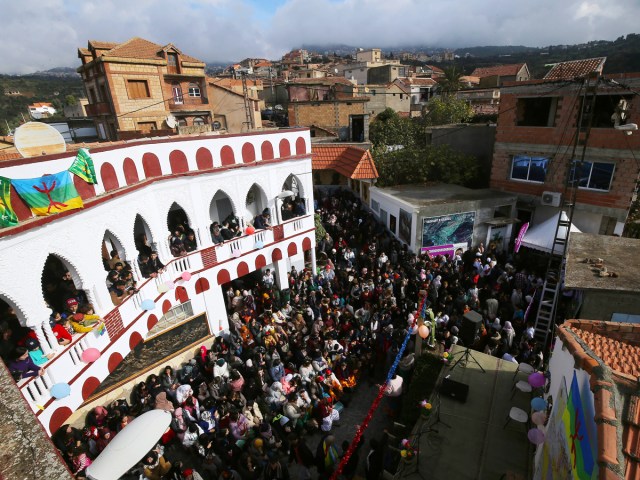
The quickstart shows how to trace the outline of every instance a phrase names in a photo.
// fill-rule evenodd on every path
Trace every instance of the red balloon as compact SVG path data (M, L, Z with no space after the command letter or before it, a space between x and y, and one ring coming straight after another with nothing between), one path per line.
M254 234L255 233L255 229L252 225L248 225L245 230L245 233L248 235Z

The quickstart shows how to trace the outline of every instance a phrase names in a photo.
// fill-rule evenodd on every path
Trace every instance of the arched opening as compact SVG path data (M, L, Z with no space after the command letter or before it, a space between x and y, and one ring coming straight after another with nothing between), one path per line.
M211 222L210 229L212 240L216 244L234 237L238 235L240 227L238 219L234 211L233 204L230 197L223 191L219 190L211 200L209 208L209 214Z
M75 313L87 307L89 304L87 293L83 290L82 281L75 268L66 261L54 254L49 254L45 262L42 273L42 286L43 296L46 302L54 311L59 312L69 311ZM75 299L74 303L71 299Z
M245 202L246 217L255 225L255 220L257 216L267 212L270 214L270 209L269 209L266 195L262 188L258 184L253 184L246 195Z
M107 230L103 237L102 246L102 259L104 268L108 271L114 269L117 263L121 263L123 264L127 261L126 257L126 253L121 243L113 233Z
M126 296L130 292L136 289L136 281L134 277L133 266L128 260L124 248L118 238L111 232L107 230L103 236L102 247L102 255L103 265L107 273L105 283L111 295L114 305L118 305Z
M134 239L136 248L140 255L150 255L152 251L157 251L157 246L147 222L138 214L135 219L134 226Z
M3 345L2 356L3 360L8 360L8 357L19 341L23 339L28 334L30 329L26 327L26 316L10 301L0 294L0 331L7 335L7 338L3 339Z
M197 243L194 230L190 226L189 218L184 209L175 202L170 207L167 217L167 225L170 232L169 241L170 251L174 257L178 257L184 255L197 249Z
M302 183L300 181L295 175L291 174L287 178L283 184L281 193L276 198L281 202L279 207L281 221L286 221L296 217L306 215L307 210L306 199L304 195Z

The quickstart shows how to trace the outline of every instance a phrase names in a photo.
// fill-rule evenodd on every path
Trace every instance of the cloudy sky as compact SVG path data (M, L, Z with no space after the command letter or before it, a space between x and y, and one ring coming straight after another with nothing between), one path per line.
M638 33L639 0L293 0L24 0L14 1L4 0L0 2L3 19L2 32L3 46L0 50L0 73L27 73L59 66L78 66L77 47L86 47L87 40L124 41L134 36L140 36L160 44L173 43L183 51L204 60L225 62L250 57L278 58L286 51L304 44L345 44L364 47L398 47L417 44L452 48L482 45L516 45L539 46L579 43L599 39L611 40L628 33Z

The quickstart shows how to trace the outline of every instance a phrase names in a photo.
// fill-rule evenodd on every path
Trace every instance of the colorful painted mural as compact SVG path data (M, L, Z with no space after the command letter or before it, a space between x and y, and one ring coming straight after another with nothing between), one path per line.
M538 480L573 479L580 480L596 480L599 471L596 461L597 440L593 410L593 400L587 385L583 395L574 370L570 391L568 395L565 381L563 380L557 396L554 400L553 409L548 422L540 467L536 472L534 478Z
M592 438L590 434L587 422L594 422L594 417L587 414L592 410L588 404L591 397L589 393L582 395L578 384L576 373L574 371L569 398L563 416L563 421L570 451L572 472L572 478L581 480L595 478L598 474L598 470L595 459L595 448L597 444L597 438Z

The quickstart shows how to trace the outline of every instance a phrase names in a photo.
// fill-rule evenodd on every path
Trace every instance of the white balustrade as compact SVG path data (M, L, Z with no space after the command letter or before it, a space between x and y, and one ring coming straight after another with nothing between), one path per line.
M286 222L282 223L284 237L287 238L295 235L299 233L313 228L314 226L313 216L307 215L308 216L297 217Z

